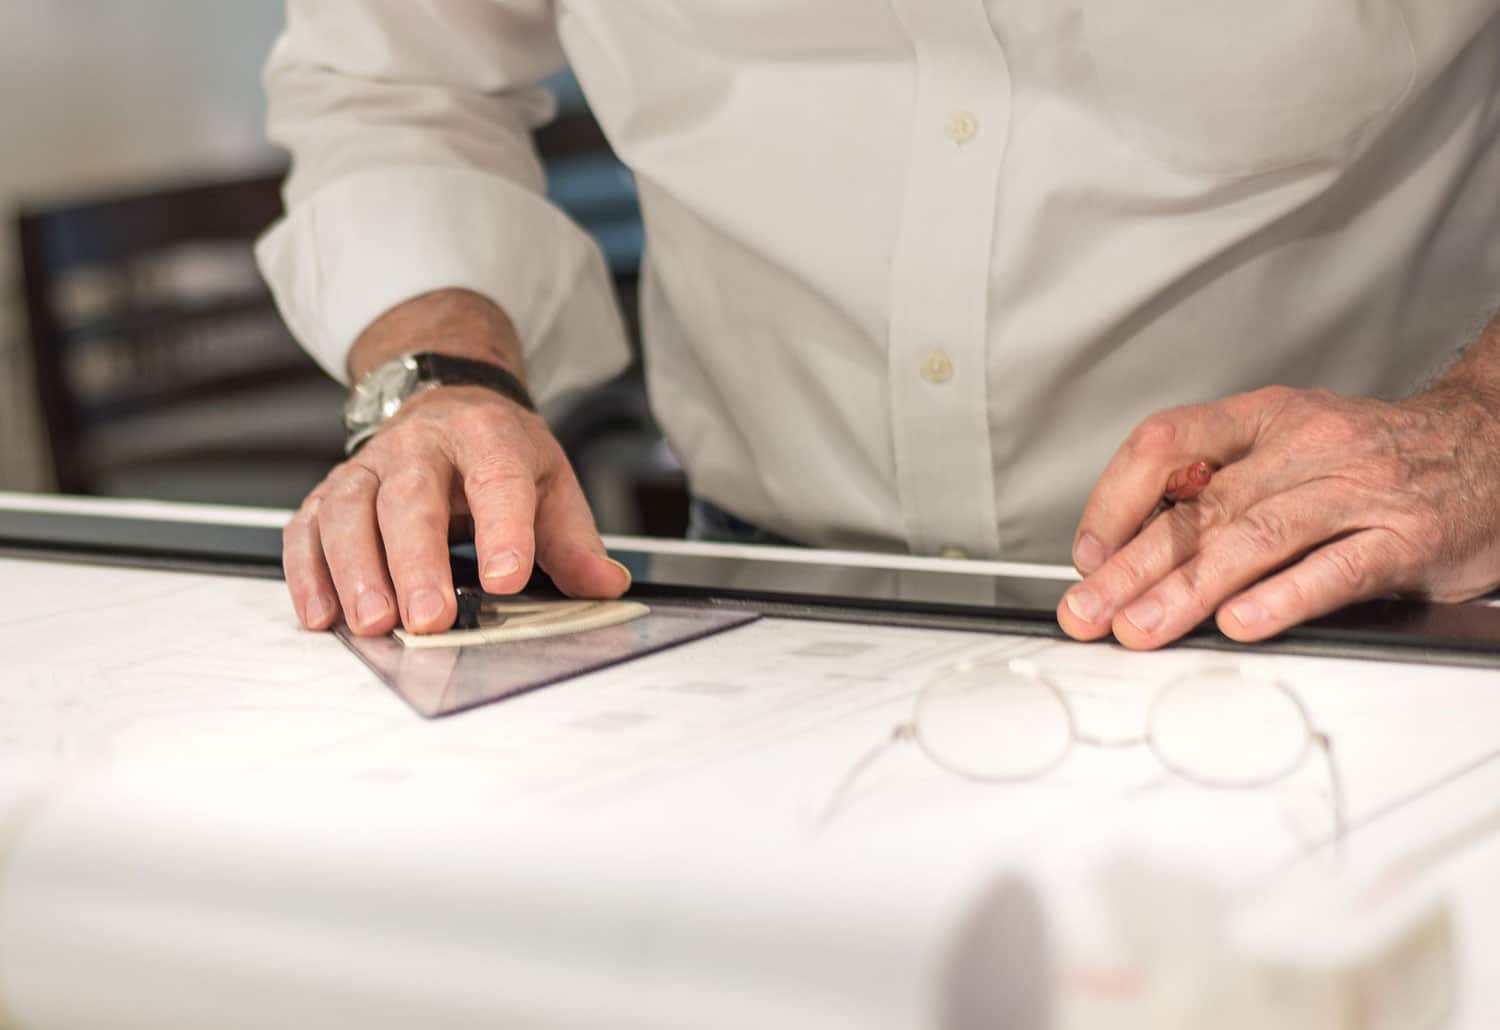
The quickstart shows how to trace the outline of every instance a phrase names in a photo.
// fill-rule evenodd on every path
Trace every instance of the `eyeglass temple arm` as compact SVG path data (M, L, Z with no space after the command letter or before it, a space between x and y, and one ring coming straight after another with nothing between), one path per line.
M1313 736L1324 757L1330 788L1330 795L1334 818L1334 841L1336 855L1341 861L1344 857L1347 826L1346 801L1343 780L1336 756L1332 739L1327 733L1320 730L1314 730Z
M899 742L914 738L915 726L910 723L902 723L893 727L885 739L867 751L849 770L839 782L816 820L816 828L821 831L833 820L857 781L886 751Z

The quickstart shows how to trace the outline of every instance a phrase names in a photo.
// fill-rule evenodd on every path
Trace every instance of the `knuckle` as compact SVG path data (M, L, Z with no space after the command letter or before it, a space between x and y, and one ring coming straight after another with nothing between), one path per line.
M483 496L515 489L519 486L531 489L536 479L531 464L523 455L508 452L489 455L472 467L465 476L465 490L471 496Z
M1316 559L1342 591L1351 594L1362 594L1371 584L1372 576L1369 562L1362 556L1345 547L1333 546L1316 552Z
M1263 403L1274 406L1282 406L1300 395L1298 390L1278 383L1259 388L1251 393L1254 397Z
M1151 582L1154 578L1151 568L1146 560L1132 549L1128 548L1118 553L1111 561L1113 568L1113 579L1127 591L1134 592Z
M440 490L435 476L427 469L420 467L408 467L383 480L380 487L379 498L382 503L388 503L401 508L440 496Z
M1177 573L1178 585L1182 596L1195 611L1206 613L1215 608L1219 591L1214 590L1215 577L1203 561L1191 561L1180 567Z
M406 505L382 499L381 506L382 523L386 531L386 547L391 556L430 546L430 541L447 539L449 522L445 511L438 505ZM399 521L393 526L391 520L399 515Z
M1213 526L1221 526L1229 523L1237 513L1237 506L1233 505L1223 490L1215 491L1210 490L1202 494L1197 498L1200 517Z
M1368 435L1346 414L1338 411L1318 410L1307 417L1303 431L1312 441L1330 448L1343 448L1368 442Z
M366 492L361 482L354 478L346 478L330 486L323 508L328 509L346 507L357 502L361 495Z
M283 527L281 537L284 550L307 541L314 533L324 501L320 488L308 496Z
M336 468L326 481L321 505L346 504L357 501L379 485L380 476L374 469L360 462L350 461Z
M1281 385L1271 385L1259 388L1239 396L1236 400L1243 404L1243 410L1246 415L1266 422L1282 419L1296 412L1304 396L1302 392L1293 388Z
M430 470L423 468L410 468L396 474L383 481L377 499L377 515L384 532L387 549L393 563L400 554L420 553L435 540L446 540L449 527L449 512L445 490L439 480Z
M343 468L367 462L378 462L383 463L400 444L409 431L410 420L402 420L399 413L394 419L382 426L366 440L357 453L358 457L345 462Z
M1277 607L1286 614L1295 616L1312 611L1314 607L1313 596L1308 587L1308 583L1300 569L1294 569L1291 573L1280 578L1277 588L1280 593L1280 602Z
M470 404L456 410L448 418L446 423L449 433L471 440L480 440L508 434L514 429L514 417L501 406L489 404Z
M1279 553L1284 552L1288 546L1292 535L1291 526L1283 514L1267 506L1262 505L1250 509L1240 517L1237 528L1246 546L1253 551Z
M319 512L323 504L327 486L326 478L303 501L290 518L287 525L306 525L316 521Z
M1171 416L1162 411L1149 416L1138 425L1127 440L1127 446L1132 453L1140 457L1151 458L1162 456L1171 453L1177 438L1177 428Z
M1217 529L1230 523L1235 515L1223 493L1209 489L1191 501L1173 506L1168 513L1179 536L1189 539L1196 539L1211 535Z
M527 449L532 456L535 463L541 466L552 467L562 466L571 469L571 464L560 442L549 433L539 439L530 443Z
M539 453L537 467L539 471L537 478L540 485L547 490L560 489L569 490L581 489L574 468L560 444L553 441Z
M1299 391L1288 389L1295 396L1299 396L1314 404L1329 408L1335 407L1343 403L1343 398L1333 390L1323 387L1315 387Z

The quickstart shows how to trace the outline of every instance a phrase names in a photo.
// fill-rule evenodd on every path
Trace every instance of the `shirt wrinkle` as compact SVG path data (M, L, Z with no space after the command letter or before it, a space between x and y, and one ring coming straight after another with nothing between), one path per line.
M482 290L523 326L528 365L552 388L579 387L614 374L628 354L598 248L546 203L528 135L547 103L536 89L566 52L606 135L639 176L646 229L646 359L656 417L679 450L694 490L738 517L802 543L1064 562L1088 490L1135 420L1150 412L1271 384L1397 396L1463 342L1500 301L1500 73L1500 0L1274 0L991 2L767 0L763 2L450 0L416 9L404 0L290 0L288 29L270 57L271 131L294 155L289 214L258 251L288 323L325 368L336 368L365 317L444 282Z

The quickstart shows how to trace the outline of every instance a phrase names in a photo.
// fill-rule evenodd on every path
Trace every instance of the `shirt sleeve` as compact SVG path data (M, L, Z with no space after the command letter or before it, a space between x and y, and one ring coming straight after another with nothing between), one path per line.
M464 288L484 295L506 310L519 332L531 387L540 400L601 381L621 370L630 358L605 263L595 242L545 199L543 175L530 132L553 115L556 102L539 83L564 65L550 0L289 0L287 26L272 51L265 73L271 138L293 155L286 191L287 213L259 242L256 255L288 326L318 363L339 381L347 380L346 355L354 340L376 317L404 300L435 289Z

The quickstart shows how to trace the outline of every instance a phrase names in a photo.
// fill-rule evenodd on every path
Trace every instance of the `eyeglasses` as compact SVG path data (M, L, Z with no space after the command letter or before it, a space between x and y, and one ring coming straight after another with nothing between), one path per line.
M1165 769L1188 782L1211 788L1256 789L1276 784L1298 770L1314 751L1321 752L1327 772L1335 844L1341 851L1345 830L1345 805L1341 778L1329 735L1315 727L1303 701L1284 682L1247 667L1219 663L1181 673L1155 689L1148 706L1143 731L1112 738L1081 732L1063 675L1056 678L1032 659L990 654L963 659L936 673L918 694L912 715L850 769L833 793L818 824L825 825L838 813L858 779L894 744L911 740L941 768L975 782L1020 783L1041 778L1064 762L1075 745L1099 748L1146 746Z

